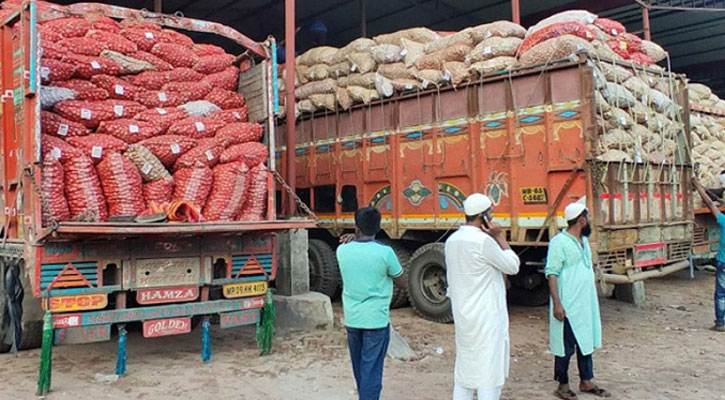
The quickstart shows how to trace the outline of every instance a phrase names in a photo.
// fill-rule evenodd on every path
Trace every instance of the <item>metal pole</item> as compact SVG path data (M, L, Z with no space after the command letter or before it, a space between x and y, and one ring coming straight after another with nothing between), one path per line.
M644 39L650 41L651 41L651 33L650 24L649 11L648 7L644 6L642 8L642 17L643 23Z
M296 136L295 123L295 42L295 0L285 0L285 59L286 81L286 100L285 104L286 110L286 179L288 184L294 193L296 186L295 151ZM291 195L287 194L287 205L290 218L296 214L296 205L294 200Z
M359 0L360 16L360 21L361 27L360 25L361 32L360 36L364 38L365 37L367 37L366 16L366 0Z
M512 21L517 24L521 24L520 13L520 5L519 0L512 0L511 2L512 14Z
M162 0L154 0L154 12L157 13L162 13Z

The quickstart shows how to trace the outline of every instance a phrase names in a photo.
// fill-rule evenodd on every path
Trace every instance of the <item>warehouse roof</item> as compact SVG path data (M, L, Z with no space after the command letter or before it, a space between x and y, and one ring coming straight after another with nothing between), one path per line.
M547 16L563 10L582 8L615 19L625 24L630 32L641 32L643 28L641 5L646 3L654 7L650 12L652 39L664 47L670 54L673 69L711 86L725 98L725 71L722 67L725 56L725 0L692 1L682 0L520 0L522 24L527 27ZM328 29L327 39L330 45L343 45L361 35L361 4L365 4L365 16L367 37L414 26L423 26L442 31L459 30L463 27L503 19L511 19L511 0L296 0L297 24L303 26L314 21L322 21ZM164 13L182 12L187 17L211 20L231 26L256 40L262 40L271 34L280 40L284 39L284 0L209 0L205 1L185 0L162 0ZM153 8L153 0L115 0L114 4L135 8ZM62 0L57 2L63 4L75 2Z

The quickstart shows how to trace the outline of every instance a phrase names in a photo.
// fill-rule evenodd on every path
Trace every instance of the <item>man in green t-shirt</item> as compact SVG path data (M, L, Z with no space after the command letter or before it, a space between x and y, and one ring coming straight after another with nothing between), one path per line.
M402 268L392 248L375 241L375 236L380 230L381 213L375 207L366 207L358 210L355 214L355 238L351 241L349 237L341 240L344 244L338 247L337 256L343 283L342 300L350 354L360 400L379 400L382 387L382 380L384 361L389 343L390 331L389 309L393 290L393 283L399 286L405 286Z

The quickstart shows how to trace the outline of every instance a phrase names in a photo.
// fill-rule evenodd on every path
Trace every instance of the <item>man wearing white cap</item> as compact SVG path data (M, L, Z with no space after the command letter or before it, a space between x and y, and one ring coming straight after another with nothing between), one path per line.
M492 221L492 202L486 195L476 193L469 196L463 203L467 221L445 242L445 256L447 273L448 293L451 303L455 326L456 359L455 364L453 400L471 400L477 390L479 400L498 400L509 369L509 343L508 320L504 274L512 275L518 272L520 262L518 256L510 249L501 226Z
M555 379L560 383L555 394L560 398L567 400L577 399L577 395L569 388L568 371L571 357L576 351L580 380L580 391L602 397L610 397L611 394L593 383L593 364L592 355L595 349L601 347L601 325L591 252L588 240L591 230L588 208L579 202L568 205L565 209L565 217L569 227L556 235L549 243L545 274L548 280L551 295L550 310L550 350L555 356Z

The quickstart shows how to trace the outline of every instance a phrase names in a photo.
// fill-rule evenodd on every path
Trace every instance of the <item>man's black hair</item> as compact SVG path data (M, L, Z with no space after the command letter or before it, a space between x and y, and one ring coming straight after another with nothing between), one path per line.
M571 227L576 224L581 217L586 216L587 216L588 212L588 210L584 209L580 215L575 218L571 220L567 221L568 225L568 227Z
M369 206L357 210L355 214L355 224L364 235L369 236L374 236L380 231L381 213L377 208Z

